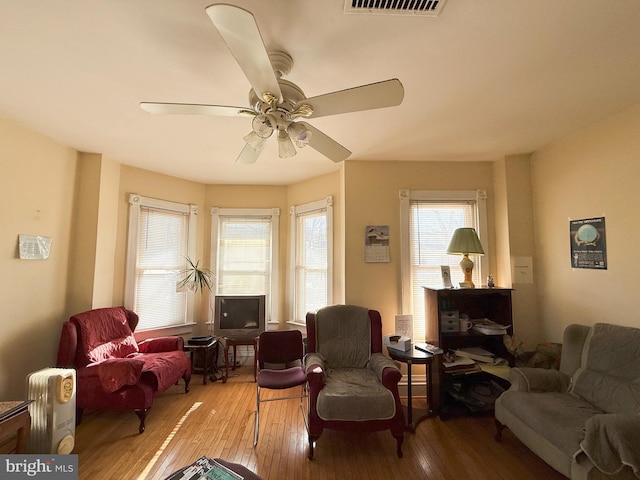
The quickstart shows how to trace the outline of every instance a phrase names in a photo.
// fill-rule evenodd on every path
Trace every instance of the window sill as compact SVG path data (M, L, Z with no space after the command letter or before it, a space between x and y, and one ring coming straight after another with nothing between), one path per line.
M188 323L188 324L159 328L134 332L134 336L136 341L140 341L151 338L162 336L180 336L192 333L195 323Z
M293 326L306 328L306 324L305 322L293 321L287 321L286 323Z

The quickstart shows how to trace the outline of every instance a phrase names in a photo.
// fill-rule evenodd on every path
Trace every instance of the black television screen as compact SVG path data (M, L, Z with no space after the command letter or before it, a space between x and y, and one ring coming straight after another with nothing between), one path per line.
M257 336L265 330L265 295L216 295L215 299L214 322L214 334L219 337L238 338L252 338Z

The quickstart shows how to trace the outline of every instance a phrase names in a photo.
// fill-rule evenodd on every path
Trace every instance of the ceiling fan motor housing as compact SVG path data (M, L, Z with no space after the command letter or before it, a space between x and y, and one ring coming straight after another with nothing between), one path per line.
M281 111L286 114L292 113L298 103L306 98L302 90L295 84L281 78L278 81L283 97L282 101L275 106L276 110ZM267 113L274 108L262 98L262 95L258 96L252 88L249 93L249 104L256 112L263 113Z

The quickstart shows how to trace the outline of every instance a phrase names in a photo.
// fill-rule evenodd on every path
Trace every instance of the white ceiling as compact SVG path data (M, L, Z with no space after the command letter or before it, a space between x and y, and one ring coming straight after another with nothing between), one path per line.
M640 101L640 0L448 0L439 17L344 14L344 0L247 0L229 2L253 11L268 50L284 49L295 60L287 79L297 83L309 97L396 77L404 84L405 96L401 106L308 120L315 126L353 152L349 160L493 160L505 155L530 152ZM212 0L0 0L0 115L81 151L101 153L122 163L204 183L287 184L336 170L336 165L307 146L290 159L279 159L273 137L255 165L241 165L234 162L244 144L242 137L251 130L250 118L153 115L141 111L140 101L248 105L249 84L205 12Z

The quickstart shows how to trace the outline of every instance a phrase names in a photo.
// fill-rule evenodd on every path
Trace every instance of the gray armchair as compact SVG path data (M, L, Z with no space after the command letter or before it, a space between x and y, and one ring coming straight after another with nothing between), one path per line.
M324 428L340 430L376 431L389 429L396 439L398 457L402 457L403 434L405 425L404 416L398 393L398 383L402 375L393 361L382 354L382 324L379 312L361 307L348 305L333 305L307 315L307 355L305 359L305 367L309 388L309 459L313 458L315 443L321 435Z

